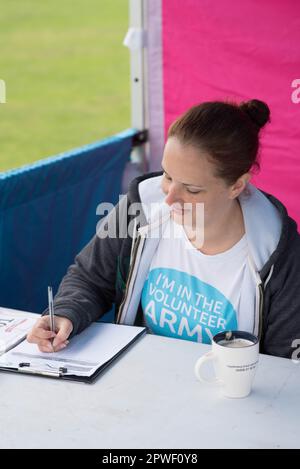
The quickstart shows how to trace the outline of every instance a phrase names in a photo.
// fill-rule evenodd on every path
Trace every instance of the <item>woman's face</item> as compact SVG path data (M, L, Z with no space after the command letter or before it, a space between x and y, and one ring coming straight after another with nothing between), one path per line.
M199 221L202 217L196 216L197 209L204 210L204 219L202 218L201 228L204 222L205 227L213 226L220 218L223 220L225 215L229 210L236 196L234 186L228 186L223 179L214 176L214 166L208 159L207 155L197 148L191 145L184 145L175 137L170 137L165 146L162 163L164 174L162 182L162 189L166 196L165 202L171 207L171 214L175 222L186 225L186 220L192 220L193 229L199 228ZM187 206L184 204L191 204Z

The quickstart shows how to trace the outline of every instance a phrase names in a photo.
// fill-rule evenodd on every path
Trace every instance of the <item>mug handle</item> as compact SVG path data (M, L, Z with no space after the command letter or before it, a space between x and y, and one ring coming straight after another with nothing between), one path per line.
M205 378L201 372L201 369L203 364L209 361L213 361L215 357L215 356L214 352L210 351L198 359L195 365L194 370L196 376L198 380L208 383L213 384L221 383L221 381L219 378L215 377L211 379Z

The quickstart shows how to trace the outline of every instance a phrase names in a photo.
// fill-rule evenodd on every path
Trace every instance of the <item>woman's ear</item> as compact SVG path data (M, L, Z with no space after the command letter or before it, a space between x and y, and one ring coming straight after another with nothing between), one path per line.
M232 185L230 189L231 191L230 198L233 199L237 198L243 191L246 187L251 177L251 174L249 173L245 173L237 179L237 181Z

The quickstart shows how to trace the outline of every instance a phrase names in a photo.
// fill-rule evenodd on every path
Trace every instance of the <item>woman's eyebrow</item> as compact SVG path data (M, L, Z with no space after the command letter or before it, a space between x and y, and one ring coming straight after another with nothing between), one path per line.
M189 183L181 183L182 185L187 186L198 188L204 188L204 186L200 185L193 184ZM164 173L168 175L169 177L169 175L165 169L164 169L162 165L161 166L161 167Z

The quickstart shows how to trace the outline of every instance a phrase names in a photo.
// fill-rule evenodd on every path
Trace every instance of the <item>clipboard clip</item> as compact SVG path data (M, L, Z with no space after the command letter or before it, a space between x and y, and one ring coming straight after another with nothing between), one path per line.
M18 366L18 370L19 372L32 373L32 374L48 376L53 377L61 377L68 372L67 367L59 367L58 370L47 370L35 368L32 368L30 363L28 362L20 362Z

